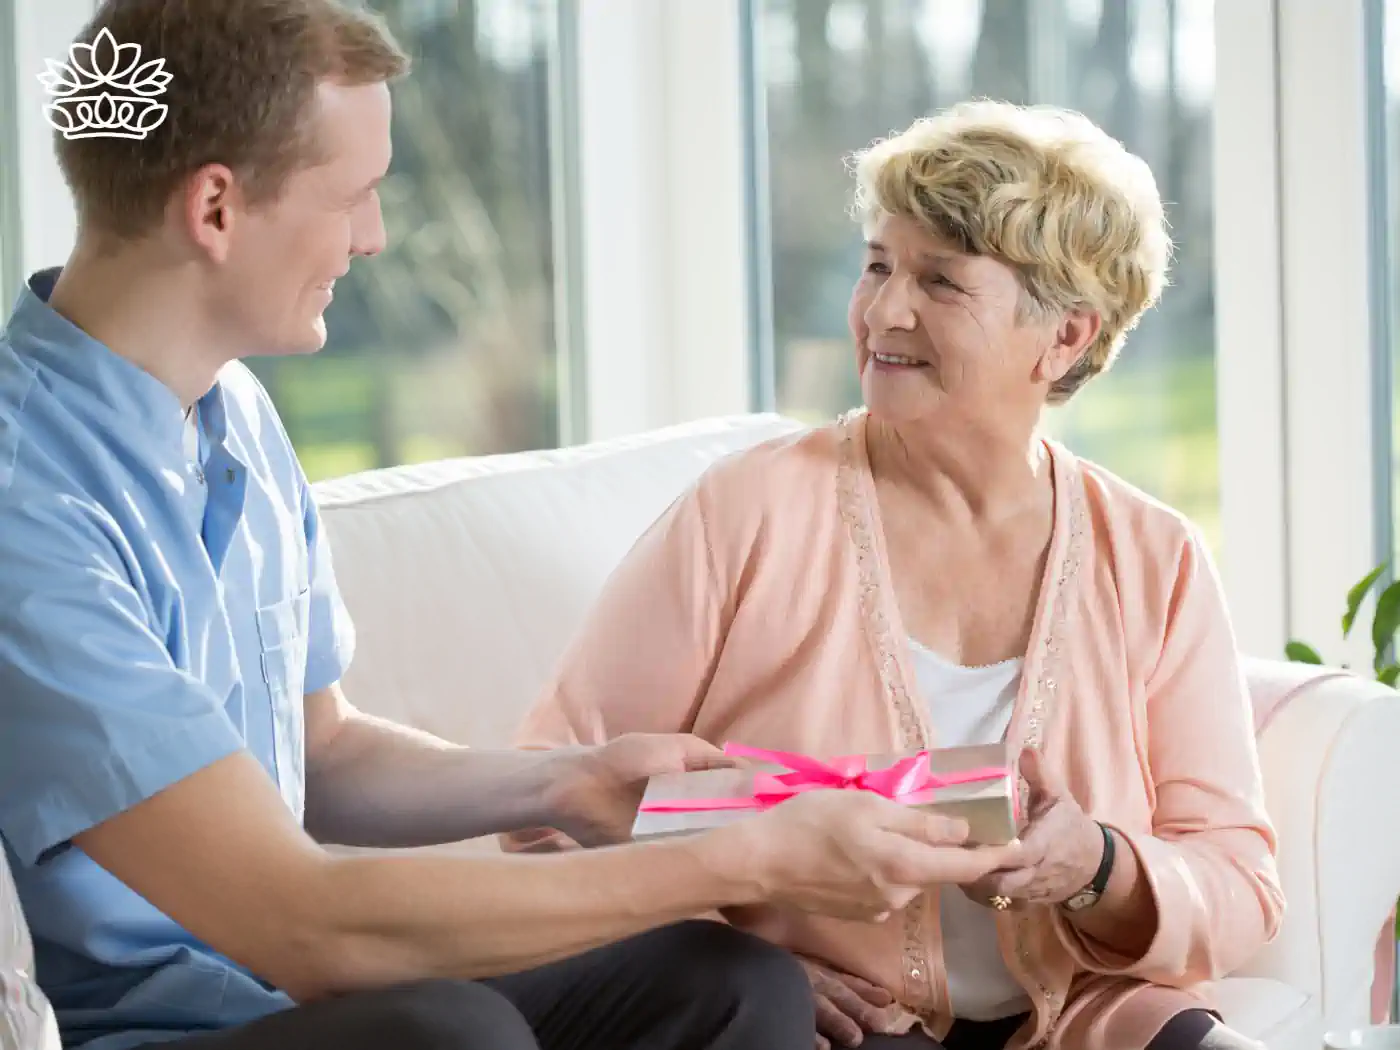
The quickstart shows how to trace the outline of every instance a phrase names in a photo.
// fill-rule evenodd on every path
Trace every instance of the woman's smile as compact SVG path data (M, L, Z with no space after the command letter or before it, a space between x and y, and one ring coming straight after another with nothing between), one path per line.
M927 367L929 362L920 359L898 355L871 352L871 357L878 366L893 368L918 368Z

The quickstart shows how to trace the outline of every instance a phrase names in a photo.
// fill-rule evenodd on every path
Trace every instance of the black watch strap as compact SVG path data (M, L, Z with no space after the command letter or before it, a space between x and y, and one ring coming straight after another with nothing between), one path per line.
M1096 896L1100 896L1105 892L1114 864L1116 844L1114 836L1108 827L1099 822L1104 841L1103 853L1100 864L1092 880L1087 888Z
M1116 845L1112 832L1102 823L1096 822L1101 830L1103 841L1103 851L1100 863L1090 883L1063 903L1063 907L1070 912L1077 912L1091 907L1096 904L1105 891L1113 868Z

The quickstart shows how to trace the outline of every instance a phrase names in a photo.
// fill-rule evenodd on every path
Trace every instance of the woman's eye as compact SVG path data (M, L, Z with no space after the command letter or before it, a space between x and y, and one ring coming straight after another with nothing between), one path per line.
M889 268L885 263L878 261L872 261L866 265L866 272L871 273L884 275L889 273Z

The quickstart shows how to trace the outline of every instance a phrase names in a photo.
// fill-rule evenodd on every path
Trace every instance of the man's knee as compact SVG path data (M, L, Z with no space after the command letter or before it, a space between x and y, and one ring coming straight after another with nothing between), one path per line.
M365 1012L370 1045L393 1047L403 1050L538 1050L538 1045L526 1020L510 1002L494 990L472 982L444 979L406 984L377 993Z
M812 991L804 970L791 953L757 937L716 921L694 920L655 931L652 949L666 959L665 968L676 974L677 992L693 1002L705 1002L711 1012L737 1017L749 1013L794 1020L800 1027L813 1012Z
M1200 1009L1191 1009L1183 1012L1172 1018L1150 1044L1148 1050L1264 1050L1261 1044L1244 1036L1223 1024L1210 1012Z

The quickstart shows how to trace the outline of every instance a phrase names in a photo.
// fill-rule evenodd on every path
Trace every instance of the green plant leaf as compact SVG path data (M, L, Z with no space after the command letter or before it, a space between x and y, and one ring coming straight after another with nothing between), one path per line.
M1400 679L1400 665L1394 664L1390 664L1379 671L1377 675L1377 680L1390 687L1395 688L1397 679Z
M1312 647L1300 641L1295 640L1287 643L1285 647L1285 654L1288 660L1301 663L1319 665L1323 663L1322 658Z
M1372 627L1372 639L1376 655L1376 665L1377 670L1382 666L1381 661L1392 642L1396 633L1400 628L1400 580L1389 585L1378 597Z
M1342 631L1344 639L1349 635L1360 607L1365 598L1387 567L1389 563L1382 563L1369 573L1349 590L1346 600L1346 610L1342 619Z

